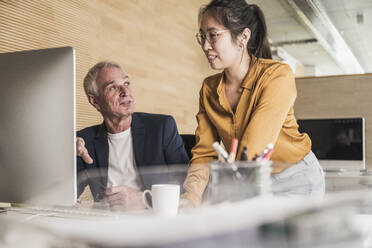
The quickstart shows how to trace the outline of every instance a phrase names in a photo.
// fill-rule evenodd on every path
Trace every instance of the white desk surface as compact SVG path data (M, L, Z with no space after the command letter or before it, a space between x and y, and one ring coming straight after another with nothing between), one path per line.
M15 228L35 227L39 230L46 230L54 235L73 240L106 246L140 246L163 245L184 240L191 240L220 234L236 230L249 229L253 230L261 224L285 219L287 217L332 202L333 205L355 195L350 195L344 196L339 195L328 197L327 201L308 198L299 198L257 197L234 203L225 203L182 211L177 217L167 218L155 216L148 212L131 214L105 218L101 217L88 217L84 218L56 217L29 214L16 211L9 211L5 213L0 213L0 222ZM366 231L371 237L372 221L371 216L357 218L364 223ZM13 237L16 232L12 232Z

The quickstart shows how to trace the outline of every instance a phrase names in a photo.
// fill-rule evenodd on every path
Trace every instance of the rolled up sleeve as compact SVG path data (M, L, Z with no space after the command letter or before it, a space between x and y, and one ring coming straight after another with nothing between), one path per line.
M195 206L200 204L202 197L204 191L209 179L209 162L214 159L217 159L217 154L212 146L213 142L219 139L215 128L210 121L206 113L204 105L205 100L203 91L204 89L204 84L200 92L199 105L199 111L196 117L197 118L198 126L195 133L196 137L196 144L192 150L193 155L191 160L190 165L186 179L184 183L184 189L187 192L180 197L189 199Z

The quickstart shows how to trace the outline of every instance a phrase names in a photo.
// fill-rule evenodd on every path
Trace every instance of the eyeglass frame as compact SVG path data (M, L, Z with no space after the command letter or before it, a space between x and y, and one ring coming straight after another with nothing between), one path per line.
M195 35L196 38L199 45L203 46L203 45L207 39L209 43L209 44L213 45L217 42L217 38L221 35L220 34L227 32L225 31L230 31L230 29L223 29L225 30L212 31L206 32L210 34L208 35L204 34L205 38L202 38L202 35L200 31ZM210 37L211 32L217 36L215 41L213 42L211 42ZM209 38L206 37L209 36Z

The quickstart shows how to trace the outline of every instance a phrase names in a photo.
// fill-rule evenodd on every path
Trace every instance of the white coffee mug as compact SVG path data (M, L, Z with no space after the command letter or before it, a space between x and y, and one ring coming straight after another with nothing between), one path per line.
M178 211L180 192L180 186L175 184L153 184L151 190L145 190L143 194L143 198L145 205L149 208L151 208L148 203L146 199L146 194L149 193L152 197L152 207L155 214L169 217L177 215Z

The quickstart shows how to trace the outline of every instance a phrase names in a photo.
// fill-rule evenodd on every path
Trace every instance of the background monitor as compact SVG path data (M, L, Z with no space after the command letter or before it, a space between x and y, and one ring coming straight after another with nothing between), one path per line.
M76 204L76 174L75 133L75 50L70 47L16 52L0 54L0 111L1 115L0 128L0 202L42 204L69 205Z
M360 170L365 169L365 131L364 118L338 118L336 119L299 119L298 122L300 132L304 132L308 134L312 141L312 150L320 161L323 168L327 170L341 169L354 170Z

